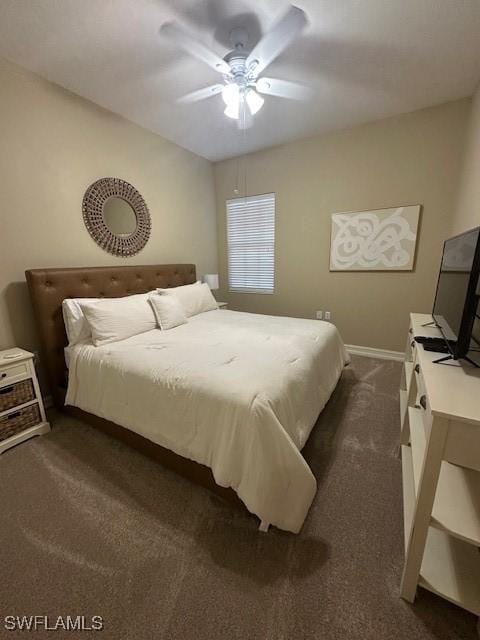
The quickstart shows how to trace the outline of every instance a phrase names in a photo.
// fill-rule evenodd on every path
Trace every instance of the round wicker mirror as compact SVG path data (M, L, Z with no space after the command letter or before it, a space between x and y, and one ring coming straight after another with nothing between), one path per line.
M82 206L84 222L91 236L99 246L113 255L126 257L134 255L144 247L150 237L151 223L148 208L141 194L129 183L121 179L106 177L98 180L91 185L85 193Z

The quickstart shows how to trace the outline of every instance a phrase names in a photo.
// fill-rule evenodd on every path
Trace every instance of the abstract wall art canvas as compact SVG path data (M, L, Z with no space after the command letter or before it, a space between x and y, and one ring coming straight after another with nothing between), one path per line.
M391 208L357 212L335 213L331 215L330 271L413 271L418 227L421 205L411 205Z

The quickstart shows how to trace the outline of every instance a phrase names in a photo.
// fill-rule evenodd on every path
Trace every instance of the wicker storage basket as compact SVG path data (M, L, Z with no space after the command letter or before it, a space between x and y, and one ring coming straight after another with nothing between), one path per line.
M34 388L31 378L6 387L0 388L0 413L14 407L27 403L35 398Z
M2 441L41 422L39 408L38 404L34 404L20 410L14 411L0 419L0 441Z

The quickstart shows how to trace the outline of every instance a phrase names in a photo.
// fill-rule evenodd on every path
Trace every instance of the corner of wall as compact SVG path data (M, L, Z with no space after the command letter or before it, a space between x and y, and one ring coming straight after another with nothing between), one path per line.
M452 236L480 225L480 85L471 99L467 125L465 135L462 163L460 168L457 194L452 219Z

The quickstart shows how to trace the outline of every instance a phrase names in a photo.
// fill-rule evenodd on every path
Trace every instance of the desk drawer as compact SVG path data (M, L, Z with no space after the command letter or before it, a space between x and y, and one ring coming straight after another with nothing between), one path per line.
M0 441L6 440L6 439L31 427L38 425L41 421L40 411L37 403L16 411L14 410L9 414L0 418Z
M414 369L414 374L416 379L417 391L417 404L419 404L419 401L422 396L426 395L426 390L420 365L418 362L415 362Z
M35 393L32 380L28 379L20 382L14 383L8 386L4 386L0 388L0 413L15 407L22 405L35 399Z
M23 362L16 365L12 365L7 367L0 367L0 385L2 387L10 382L14 382L23 377L26 377L30 372L29 367L27 362Z
M432 416L429 402L420 366L417 362L414 369L414 374L416 379L417 393L416 403L421 409L422 419L425 431L426 440L428 441L431 429L432 421Z

